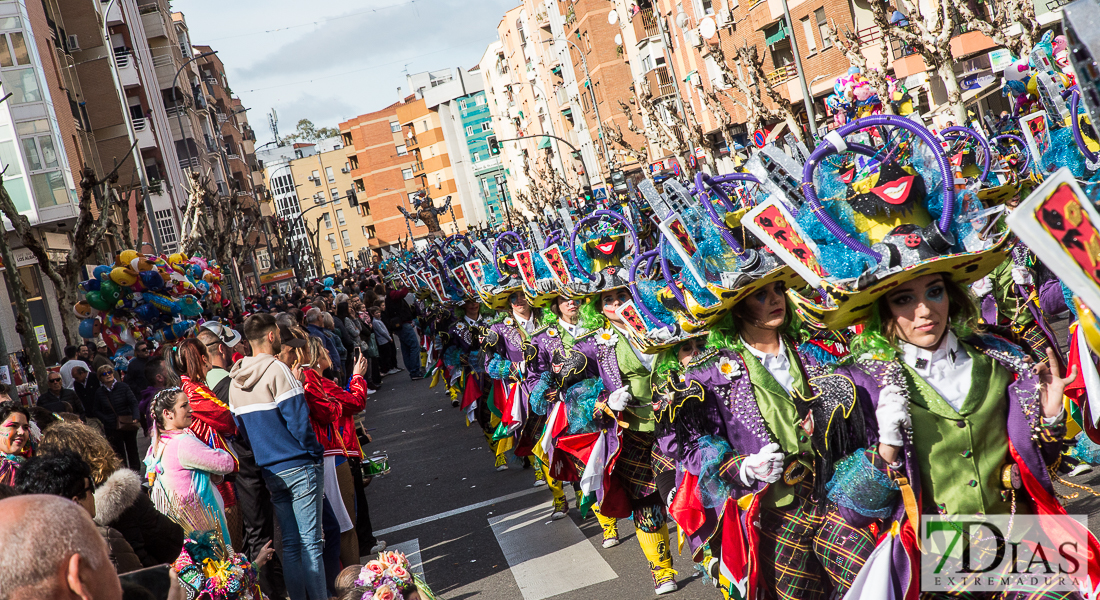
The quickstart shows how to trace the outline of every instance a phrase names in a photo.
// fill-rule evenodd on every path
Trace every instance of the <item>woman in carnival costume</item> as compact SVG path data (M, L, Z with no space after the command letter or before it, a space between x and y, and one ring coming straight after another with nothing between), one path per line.
M872 534L847 524L835 504L824 499L824 489L835 463L859 448L863 427L862 413L853 410L856 398L846 379L830 376L832 357L804 340L785 295L786 286L803 284L799 275L766 250L743 249L721 219L709 220L695 208L683 216L684 225L701 241L690 260L714 276L704 285L684 285L683 300L665 304L678 307L677 324L669 325L670 335L650 336L653 349L662 349L653 374L653 407L657 417L657 449L653 450L657 484L695 560L703 564L725 597L823 598L843 596L875 546ZM643 291L635 295L650 330L666 325L650 293ZM703 202L711 202L706 191L700 187Z
M15 474L24 460L31 455L32 433L34 427L31 421L29 411L17 401L10 400L0 403L0 484L13 486Z
M828 498L842 507L850 521L861 526L881 519L880 560L871 559L865 570L889 577L860 575L863 587L850 594L870 593L871 585L898 597L918 594L920 586L920 515L1066 514L1056 498L1047 469L1057 464L1066 428L1061 392L1075 374L1062 378L1054 352L1048 349L1049 365L1033 366L1021 348L976 326L976 308L965 288L1006 259L1007 243L982 239L971 230L972 215L983 207L969 190L956 197L952 169L933 135L915 122L892 116L864 118L841 128L813 152L804 171L803 186L807 204L797 220L803 229L785 222L767 242L776 249L781 237L806 243L801 258L790 252L778 253L825 293L825 305L791 294L802 315L833 329L862 323L863 330L852 343L855 362L836 371L854 382L866 419L866 449L839 463L828 487ZM880 162L875 198L836 196L823 204L818 200L813 177L816 166L833 154L846 150L867 153L873 149L844 142L844 136L869 127L899 127L912 136L908 153L893 156L895 168ZM1014 589L995 596L959 589L935 594L954 597L1075 598L1077 593ZM1096 553L1092 551L1088 571L1096 573ZM816 186L829 188L827 173ZM899 169L909 174L886 178ZM1096 539L1086 532L1092 550Z
M633 515L637 538L649 563L656 593L663 594L677 590L664 504L657 491L651 458L655 440L650 377L655 356L644 355L625 333L627 326L616 311L630 300L622 257L626 254L625 235L605 224L594 232L586 231L585 224L607 217L621 222L634 243L633 254L640 254L637 237L625 217L609 211L599 211L577 223L572 236L583 252L582 259L591 266L578 264L578 253L573 251L573 261L583 268L582 276L562 290L566 295L583 300L579 322L586 332L578 335L572 348L553 353L551 369L568 418L568 428L556 437L551 473L565 480L579 481L585 496L600 501L597 516L604 530L605 548L619 543L616 519Z

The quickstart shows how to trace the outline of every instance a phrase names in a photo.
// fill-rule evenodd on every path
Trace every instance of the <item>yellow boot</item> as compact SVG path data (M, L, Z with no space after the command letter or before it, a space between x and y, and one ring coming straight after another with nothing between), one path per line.
M655 586L655 590L658 595L672 592L678 589L675 579L677 573L672 568L672 558L669 541L668 525L662 525L661 529L654 533L647 533L636 527L636 534L643 552L649 562Z
M594 507L596 516L603 530L603 548L610 548L616 546L620 543L617 525L617 519L610 517L606 517L599 512L599 507Z

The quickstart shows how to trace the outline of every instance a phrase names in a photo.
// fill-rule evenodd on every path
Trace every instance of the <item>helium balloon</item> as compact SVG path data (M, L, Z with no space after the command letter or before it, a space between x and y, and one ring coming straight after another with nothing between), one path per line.
M165 281L157 270L147 270L145 271L141 271L138 275L143 286L146 290L153 291L162 290L165 285Z
M85 300L76 302L73 308L74 314L81 318L87 318L92 316L92 312L93 310L90 304Z
M111 271L110 276L111 281L121 286L128 287L134 284L137 280L137 273L128 267L116 267Z
M93 270L93 278L100 280L104 280L108 278L112 268L108 266L104 265L98 265Z
M94 334L95 319L91 318L85 318L79 323L78 334L83 338L92 338Z
M114 302L106 299L101 296L101 292L97 291L91 291L86 296L86 301L91 307L101 311L107 311L113 308Z
M160 317L160 313L156 306L151 303L143 303L134 308L133 311L134 315L143 322L148 323L152 323Z
M154 334L153 338L157 343L171 341L186 336L190 329L194 327L195 321L186 320L168 325L160 329Z
M154 269L154 263L143 256L139 256L130 261L129 266L134 270L140 272L148 271Z
M98 291L101 283L99 279L94 278L81 282L80 285L86 292L94 291Z
M120 265L128 266L133 260L139 256L139 253L132 249L130 250L125 250L120 253L118 261Z
M184 316L191 317L196 317L202 315L202 307L194 296L190 295L184 295L177 298L176 303L178 309L178 313Z
M151 304L157 309L165 313L175 313L179 311L174 300L162 294L156 293L144 293L143 298L145 302Z
M122 293L120 286L112 280L106 280L101 283L99 292L101 297L113 303L121 299Z

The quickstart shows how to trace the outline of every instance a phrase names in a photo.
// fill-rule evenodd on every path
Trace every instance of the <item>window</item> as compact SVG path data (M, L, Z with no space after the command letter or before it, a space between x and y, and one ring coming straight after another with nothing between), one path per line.
M475 163L480 161L480 155L478 152L474 152L472 156L473 156L473 160Z
M397 154L397 155L402 156L407 155L408 153L407 146L403 144L401 145L396 146Z
M326 212L322 215L323 217L323 221L324 219L326 229L331 229L332 227L332 223L330 213Z
M436 187L441 190L442 184L441 174L437 173L435 174L436 182Z
M485 97L483 96L477 96L475 100L475 105L480 106L484 105L486 101Z
M171 209L153 212L158 232L164 249L174 253L177 249L177 242L178 240Z
M481 131L484 132L491 131L491 124L490 122L486 122L481 124Z
M413 178L413 171L411 168L407 168L402 170L402 176L404 180L409 180Z
M26 68L3 71L0 75L5 91L12 93L11 104L18 104L43 101L43 98L33 68Z
M809 16L801 20L802 27L806 42L807 51L812 54L816 51L816 43L814 35L814 26L811 22Z
M368 235L369 238L373 238L376 237L376 231L374 226L369 226L365 229L367 229Z
M351 246L351 241L348 230L341 230L341 237L343 242L345 246Z
M829 25L828 25L824 8L820 8L814 11L814 16L817 22L818 28L822 41L821 47L823 50L832 47L832 42L828 34Z
M311 172L311 177L310 179L314 182L315 186L319 187L321 185L319 171L315 170Z
M48 168L57 168L59 165L52 138L49 134L43 136L24 138L20 140L23 148L23 152L27 162L30 171L36 171Z
M411 205L415 205L416 200L418 196L414 193L408 193L408 200L410 204Z
M31 181L37 205L41 208L70 202L64 176L60 170L55 170L49 172L31 175Z
M343 209L337 209L336 212L337 223L342 226L346 224Z
M330 249L337 249L338 245L336 239L335 234L328 234L327 239L330 245Z
M341 257L337 255L336 254L333 258L333 264L334 270L338 271L342 268Z
M328 182L331 183L335 181L335 179L334 172L332 167L325 167L326 174Z
M4 35L0 35L0 67L8 67L26 65L30 64L29 57L22 32L14 32ZM3 28L12 28L19 27L18 22L14 19L4 19ZM9 41L11 45L10 50L8 43Z
M333 203L340 203L339 188L331 188L330 193L332 197Z
M349 266L355 264L355 257L354 252L350 251L348 251L346 256L347 258L347 262Z
M366 238L370 239L369 238L368 228L366 226L361 226L362 235Z
M472 126L467 126L466 129L466 136L470 136L474 134L474 127Z
M271 266L269 257L265 251L257 251L256 254L260 264L260 268L265 271L269 270Z
M391 132L392 133L396 133L400 132L401 128L401 126L399 122L393 121L395 122L390 122Z

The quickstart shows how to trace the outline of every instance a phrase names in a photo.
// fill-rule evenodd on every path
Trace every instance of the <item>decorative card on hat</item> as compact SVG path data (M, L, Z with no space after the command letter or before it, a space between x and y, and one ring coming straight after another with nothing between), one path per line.
M485 283L483 282L484 274L482 270L482 260L475 259L466 262L464 266L468 273L469 278L475 289L480 287Z
M441 303L449 299L447 295L445 294L442 281L438 274L432 274L430 279L431 281L432 289Z
M1068 287L1092 308L1100 307L1100 216L1067 168L1064 167L1044 180L1006 219L1007 224L1047 266L1053 270Z
M820 287L822 278L829 276L817 259L818 251L816 244L801 228L786 207L777 199L769 199L748 212L741 220L742 225L764 243L780 258L789 265L812 287Z
M684 263L685 268L689 271L700 286L706 286L707 281L698 270L692 259L696 249L696 245L677 212L673 211L658 226L669 243Z
M533 261L532 250L525 249L514 252L517 269L524 284L528 289L535 289L537 278Z
M1042 174L1041 157L1052 146L1046 118L1046 111L1038 111L1020 118L1020 126L1032 157L1032 167L1035 172Z
M462 267L457 267L451 270L453 276L458 282L462 289L463 294L467 296L476 295L472 288L470 287L470 283L464 268Z
M635 305L633 300L630 300L619 307L616 312L619 317L626 323L632 332L641 338L645 338L648 331L648 327Z
M548 266L556 282L560 286L565 286L570 282L571 278L564 256L558 244L555 244L539 252Z

